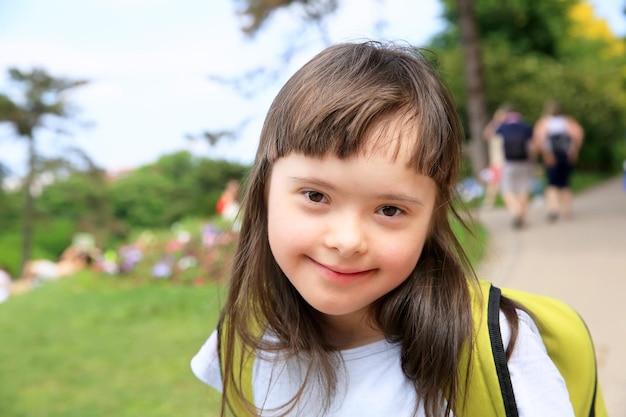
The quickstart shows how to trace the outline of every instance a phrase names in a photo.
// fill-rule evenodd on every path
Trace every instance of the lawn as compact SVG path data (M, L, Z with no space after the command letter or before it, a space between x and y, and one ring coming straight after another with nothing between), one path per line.
M0 417L173 417L216 417L219 409L219 395L197 380L190 371L189 361L216 325L219 311L225 297L225 285L210 283L201 286L175 285L167 281L140 281L98 274L94 272L84 272L78 275L39 287L26 294L13 297L0 305L0 328L2 332L0 350ZM465 233L455 221L454 227L473 260L477 262L483 252L485 236L483 229L476 228L477 240Z
M0 327L2 334L0 349L0 415L10 417L125 417L217 416L218 398L191 374L189 360L215 326L224 292L223 287L212 284L199 287L158 284L134 286L120 280L91 273L84 273L67 279L40 287L26 294L12 298L0 305Z

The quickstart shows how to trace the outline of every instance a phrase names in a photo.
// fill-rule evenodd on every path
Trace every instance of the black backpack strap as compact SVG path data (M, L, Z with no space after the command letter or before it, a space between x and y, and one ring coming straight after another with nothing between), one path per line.
M590 417L595 417L595 410L596 406L595 405L597 393L597 388L598 384L597 377L597 373L596 376L594 383L594 390L592 399L592 403L590 407L589 416Z
M518 417L518 411L511 381L501 334L499 317L501 292L500 289L492 285L489 292L488 307L488 328L495 366L497 373L501 392L507 417Z
M597 365L596 361L594 372L594 383L593 394L589 412L588 417L596 417L595 409L596 411L596 399L598 395L598 382ZM584 325L587 332L589 338L592 339L589 329L581 316L580 319ZM594 359L596 358L595 347L594 348Z

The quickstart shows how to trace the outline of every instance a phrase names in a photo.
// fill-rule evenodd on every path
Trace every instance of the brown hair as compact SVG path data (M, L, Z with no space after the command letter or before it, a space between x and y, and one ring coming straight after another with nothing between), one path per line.
M241 357L235 343L235 337L248 349L282 352L307 359L309 364L305 385L311 381L322 382L326 390L326 402L321 408L328 407L335 391L338 356L333 348L324 343L318 313L304 301L282 272L273 257L268 243L266 187L273 164L277 159L295 152L312 157L333 156L345 159L364 150L368 130L376 123L402 121L403 141L410 141L411 155L407 165L419 173L431 177L437 185L437 200L431 230L415 269L401 285L371 305L371 318L390 341L401 343L401 366L406 377L414 383L416 393L429 416L449 414L457 403L460 373L458 367L461 350L471 346L472 314L467 279L475 276L448 220L450 213L460 219L454 197L461 161L463 133L453 101L436 72L422 53L411 46L367 42L334 45L321 52L294 74L279 92L269 110L263 127L256 157L248 180L243 206L243 219L221 331L225 332L223 381L225 387L233 384L241 386L242 376L232 362ZM269 329L277 340L268 341L260 337L258 329ZM304 385L284 410L285 414L292 409L304 391ZM224 388L222 413L229 394Z

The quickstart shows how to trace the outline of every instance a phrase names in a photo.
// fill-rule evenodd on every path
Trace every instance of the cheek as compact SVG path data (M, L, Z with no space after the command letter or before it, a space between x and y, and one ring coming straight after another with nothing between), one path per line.
M425 235L423 239L408 239L403 243L399 241L391 248L385 251L384 254L380 254L384 260L384 264L387 269L393 272L397 279L402 280L406 279L414 269L421 255L425 241Z
M304 222L291 221L284 216L276 216L272 219L271 215L268 220L268 238L271 250L276 258L281 253L296 253L304 250L312 244L310 243L314 240L312 236L313 233Z
M286 204L279 204L270 197L268 200L268 239L271 250L275 258L279 264L285 264L288 255L300 252L306 248L312 236L312 231L308 222L307 222Z

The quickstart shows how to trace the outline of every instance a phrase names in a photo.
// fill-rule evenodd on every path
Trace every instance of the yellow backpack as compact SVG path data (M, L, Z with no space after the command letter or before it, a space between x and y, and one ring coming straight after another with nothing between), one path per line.
M593 342L584 321L571 307L556 299L510 289L500 289L481 279L477 289L470 285L472 295L475 336L471 367L470 384L466 402L460 401L454 415L458 417L517 417L518 413L500 332L499 315L500 298L501 294L525 306L533 314L549 355L565 380L576 417L608 417L603 398L597 379L597 371ZM242 359L240 342L236 342L235 351L238 355L234 361L235 371L243 370L241 382L237 388L231 380L231 386L224 387L227 393L228 407L235 417L250 416L243 400L233 393L238 389L249 402L253 402L252 377L255 355L248 350ZM462 356L459 369L467 369L469 355L465 352ZM220 325L219 343L223 343L224 333L220 332ZM224 367L224 356L220 348L220 358ZM465 389L463 380L460 393ZM478 288L482 295L475 294Z
M466 404L461 403L459 409L466 412L456 414L470 417L479 416L517 417L518 413L500 332L499 316L500 296L503 295L525 306L533 315L549 355L565 380L576 417L608 417L607 411L597 378L597 370L595 353L591 336L582 318L568 305L556 299L511 289L499 289L487 281L479 280L481 296L477 296L472 285L473 313L476 337L474 345L469 392ZM464 355L459 369L464 369L467 364L467 355Z

